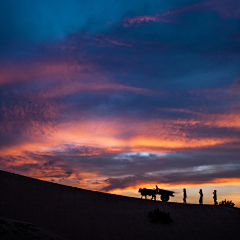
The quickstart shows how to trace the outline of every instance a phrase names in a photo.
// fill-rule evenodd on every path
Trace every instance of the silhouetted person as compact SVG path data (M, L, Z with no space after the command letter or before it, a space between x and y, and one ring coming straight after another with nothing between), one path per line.
M187 199L186 189L184 187L183 192L183 201L186 205L186 197Z
M201 188L199 191L200 196L199 200L199 204L203 204L203 193Z
M158 189L159 189L157 185L156 186L156 193L158 193Z
M217 205L218 205L217 198L217 191L215 189L213 193L214 204Z

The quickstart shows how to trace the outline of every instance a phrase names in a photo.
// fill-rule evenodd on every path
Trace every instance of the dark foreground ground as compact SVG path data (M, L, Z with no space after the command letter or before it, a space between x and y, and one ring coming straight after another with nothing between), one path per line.
M29 223L13 220L2 218L0 216L0 239L3 240L32 240L36 239L37 240L62 240L54 234L50 232L40 228L41 227L34 225L36 224Z
M69 240L100 239L98 240L117 239L161 239L165 240L172 239L181 240L192 239L196 240L201 239L240 240L240 209L231 209L219 206L172 203L168 203L157 201L143 200L134 198L108 194L69 187L30 178L2 171L0 171L0 217L22 221L31 223L54 233L62 239ZM148 212L158 207L162 211L169 212L174 222L166 225L162 224L155 224L150 222L148 216Z

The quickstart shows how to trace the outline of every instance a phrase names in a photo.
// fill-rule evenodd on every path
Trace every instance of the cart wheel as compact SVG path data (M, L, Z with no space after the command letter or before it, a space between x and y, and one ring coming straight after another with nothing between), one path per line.
M166 201L166 203L169 199L169 196L167 195L161 195L161 199L162 201Z

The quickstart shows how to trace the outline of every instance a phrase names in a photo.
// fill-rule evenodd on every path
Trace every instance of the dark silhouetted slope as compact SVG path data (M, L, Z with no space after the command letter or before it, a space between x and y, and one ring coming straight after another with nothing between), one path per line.
M42 229L35 225L31 223L29 223L18 221L2 218L0 218L0 239L3 240L61 240L60 238L49 232Z
M2 171L0 171L0 216L7 218L34 223L45 229L53 232L60 237L71 240L84 239L146 239L175 239L179 240L194 239L240 239L240 213L239 209L231 209L218 206L185 204L177 203L169 203L157 201L144 200L92 191L69 187L30 178ZM151 223L148 218L149 211L157 207L162 211L169 212L174 222L167 225Z

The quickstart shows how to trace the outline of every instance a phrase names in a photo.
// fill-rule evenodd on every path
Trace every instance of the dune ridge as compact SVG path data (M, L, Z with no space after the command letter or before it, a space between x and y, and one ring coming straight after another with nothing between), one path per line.
M33 223L48 231L51 231L62 239L70 240L85 239L163 239L223 239L239 239L240 233L240 209L231 209L219 206L173 203L169 203L158 201L153 201L98 192L71 187L35 179L3 171L0 171L0 217ZM158 207L162 211L169 212L174 222L167 225L151 223L148 218L148 212Z

